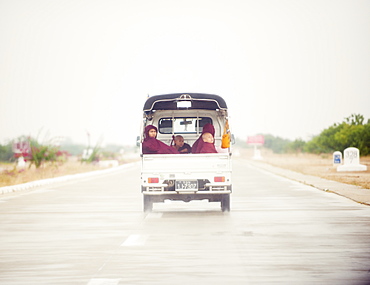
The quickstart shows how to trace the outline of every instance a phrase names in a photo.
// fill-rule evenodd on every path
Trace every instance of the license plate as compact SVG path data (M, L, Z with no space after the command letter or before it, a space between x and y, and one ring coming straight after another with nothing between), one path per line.
M186 190L184 191L193 190L198 190L198 181L196 180L176 180L175 185L175 190Z

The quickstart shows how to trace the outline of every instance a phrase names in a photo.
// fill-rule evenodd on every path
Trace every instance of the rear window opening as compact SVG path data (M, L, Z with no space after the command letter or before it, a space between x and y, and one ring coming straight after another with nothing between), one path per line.
M169 117L167 118L161 118L159 121L159 133L164 134L194 134L201 133L203 129L204 125L208 123L213 124L211 117L177 117L173 118Z

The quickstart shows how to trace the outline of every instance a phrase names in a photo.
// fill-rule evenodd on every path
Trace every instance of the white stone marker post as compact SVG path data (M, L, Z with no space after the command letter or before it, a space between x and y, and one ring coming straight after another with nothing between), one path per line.
M21 156L18 158L17 167L20 168L24 168L26 165L26 163L23 156Z
M353 147L350 147L344 150L344 161L343 159L344 164L340 166L337 167L337 171L364 171L368 170L366 165L361 165L360 162L360 154L358 149Z

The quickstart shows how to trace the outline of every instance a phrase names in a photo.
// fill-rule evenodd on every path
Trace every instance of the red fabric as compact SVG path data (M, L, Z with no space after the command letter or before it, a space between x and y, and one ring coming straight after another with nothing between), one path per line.
M156 127L152 125L149 125L145 127L144 135L146 135L142 144L142 153L145 154L176 154L180 153L177 150L170 146L158 140L159 139L149 137L149 130L154 129L158 132Z
M211 143L203 142L203 144L199 152L200 153L217 153L217 151L213 143Z
M202 137L203 134L206 133L211 133L214 138L215 132L215 130L213 125L208 123L209 124L205 124L203 128L202 133L199 138L195 141L192 147L192 153L200 153L200 151L202 148L204 143ZM214 146L214 143L213 144Z

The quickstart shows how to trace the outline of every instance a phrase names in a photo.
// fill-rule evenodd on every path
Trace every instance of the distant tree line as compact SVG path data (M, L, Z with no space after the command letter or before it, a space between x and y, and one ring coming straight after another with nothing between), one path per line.
M41 143L38 139L24 136L21 136L16 139L10 141L3 145L0 143L0 162L9 162L11 163L16 161L21 154L25 159L38 167L44 162L49 161L51 162L56 161L60 161L62 156L65 158L70 155L79 157L82 156L84 150L88 148L86 145L73 143L70 139L60 145L56 146L48 141ZM133 152L136 150L136 146L125 146L113 144L106 145L103 149L98 143L96 146L92 147L93 151L92 155L85 162L92 162L97 157L104 159L116 159L122 149L128 152ZM13 142L28 141L31 147L29 153L17 154L13 153Z
M12 147L14 142L19 141L28 141L33 145L36 147L40 148L44 151L46 148L47 144L42 144L38 142L38 140L29 137L27 138L26 136L22 136L18 138L10 141L5 144L4 145L0 144L0 161L5 162L13 162L17 159L17 155L14 154L13 151ZM71 144L62 145L62 146L58 148L58 150L62 150L70 154L71 155L81 155L86 146L71 143Z
M8 143L4 145L1 145L0 143L0 161L9 162L13 161L15 160L13 151L12 150L12 144Z
M361 155L370 155L370 118L365 124L363 115L357 114L352 114L341 123L336 123L322 131L319 135L315 136L309 141L307 142L299 138L293 141L268 134L263 134L265 139L264 147L271 149L274 153L296 153L303 152L319 154L322 153L331 153L335 151L342 151L349 147L355 147L359 149Z
M319 154L322 153L331 153L338 150L341 151L349 147L355 147L359 149L361 155L370 155L370 118L365 124L363 115L357 114L352 114L341 123L335 123L331 126L323 130L319 135L315 136L307 142L299 138L293 141L269 134L263 134L265 141L264 147L271 149L274 153L296 153L303 152ZM35 163L38 163L38 159L44 159L49 155L52 160L59 150L66 152L72 155L81 155L86 146L69 142L63 144L57 149L39 144L36 140L31 139L32 145L41 153L39 158L37 154L33 154L31 159L35 159ZM17 159L13 152L12 147L14 140L4 145L0 145L0 161L7 162L13 162ZM109 145L100 150L103 157L110 158L114 156L123 147L118 145ZM246 142L236 139L236 144L240 146L246 146ZM126 147L125 150L131 149Z
M61 163L65 162L68 155L68 152L62 151L56 146L51 143L41 143L36 139L31 137L21 136L15 140L11 141L4 145L0 145L0 161L5 162L13 162L22 156L25 160L30 162L29 167L33 165L38 169L44 162L53 163ZM13 144L16 142L27 142L27 147L20 150L16 153L13 152Z
M328 128L323 130L320 134L305 144L305 151L312 153L329 153L338 150L342 151L349 147L355 147L359 149L361 155L370 155L370 119L368 119L367 123L364 123L364 117L359 114L353 114L346 118L342 123L333 125Z

